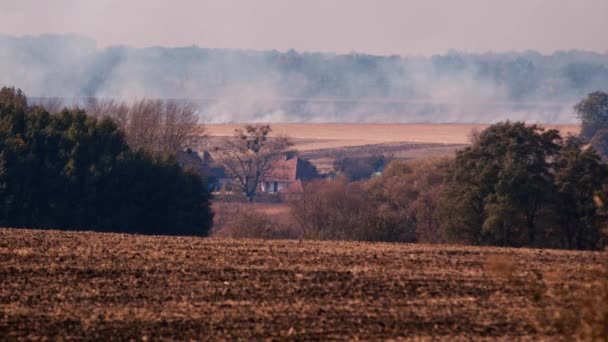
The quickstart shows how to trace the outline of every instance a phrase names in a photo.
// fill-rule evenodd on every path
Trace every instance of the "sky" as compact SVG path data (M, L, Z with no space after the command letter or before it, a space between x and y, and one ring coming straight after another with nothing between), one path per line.
M289 50L345 53L356 52L380 55L429 55L446 52L451 49L466 52L497 52L534 50L549 54L557 50L577 49L600 52L608 52L608 19L608 0L344 0L213 0L0 0L0 33L9 35L76 34L96 39L98 47L121 44L139 47L152 46L192 46L284 51Z

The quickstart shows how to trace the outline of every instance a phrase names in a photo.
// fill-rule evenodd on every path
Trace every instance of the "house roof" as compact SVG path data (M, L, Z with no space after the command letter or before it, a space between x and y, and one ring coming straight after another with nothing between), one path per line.
M292 157L287 156L283 159L281 159L274 163L273 167L263 179L263 181L271 182L294 182L297 180L307 181L318 177L317 169L309 162L296 156Z
M290 159L281 159L274 163L272 169L267 173L263 179L264 181L273 182L293 182L297 180L298 163L299 159L298 156Z

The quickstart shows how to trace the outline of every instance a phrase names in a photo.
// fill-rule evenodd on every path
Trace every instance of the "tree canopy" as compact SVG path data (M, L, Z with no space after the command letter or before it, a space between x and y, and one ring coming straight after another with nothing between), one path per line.
M574 107L581 122L581 136L587 140L591 140L597 132L604 129L608 129L608 93L600 91L592 92L585 98L579 102Z
M457 153L448 187L445 206L447 231L454 237L483 244L510 246L549 246L553 241L565 248L593 249L601 245L600 233L603 223L597 221L597 208L593 203L594 194L600 190L608 172L593 149L585 149L583 142L571 137L563 140L556 130L545 130L536 125L527 125L521 122L503 122L491 126L482 132L471 146ZM562 228L561 232L553 231L556 226Z
M244 193L248 200L252 201L256 193L260 183L272 170L280 159L285 157L285 153L292 144L288 138L279 136L274 138L269 137L271 130L270 125L246 125L244 128L236 129L233 137L225 141L223 145L216 148L215 153L218 159L224 166L228 174L233 180L233 186Z
M65 109L59 113L51 114L41 107L27 107L27 100L20 91L12 88L2 88L0 100L0 225L14 227L84 229L155 234L206 235L211 227L212 219L207 188L199 176L181 169L173 156L141 150L132 151L126 143L124 135L110 118L96 119L77 109Z

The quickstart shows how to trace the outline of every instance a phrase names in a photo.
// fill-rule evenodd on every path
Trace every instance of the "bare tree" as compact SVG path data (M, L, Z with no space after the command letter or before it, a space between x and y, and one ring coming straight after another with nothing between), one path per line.
M233 186L242 191L251 203L255 195L259 184L285 155L289 147L293 145L289 139L283 136L272 138L267 137L271 131L270 125L248 125L241 129L236 129L233 138L226 140L222 146L215 149L216 158L223 164L227 172L234 180Z
M110 116L124 133L131 148L136 149L142 148L151 150L172 152L174 153L196 145L204 136L204 128L198 125L198 117L195 105L189 102L172 100L165 101L152 99L142 99L136 100L129 104L125 102L112 99L100 99L92 97L85 100L85 110L89 115L97 118Z
M90 97L85 99L84 108L86 113L90 116L97 118L108 117L112 118L123 132L126 132L127 126L128 128L130 107L125 101L119 101L109 98L102 98Z
M163 113L163 103L159 100L141 99L133 102L130 107L129 114L129 122L126 131L127 140L130 146L135 149L162 150L160 142L160 137Z
M195 104L184 102L179 102L175 100L170 100L164 103L164 113L161 136L160 142L163 150L176 151L183 150L184 148L196 146L204 136L204 128L198 125L198 116Z
M33 102L32 100L32 105L37 106L43 107L47 112L52 113L57 113L61 111L65 106L62 99L57 97L43 97L35 99Z

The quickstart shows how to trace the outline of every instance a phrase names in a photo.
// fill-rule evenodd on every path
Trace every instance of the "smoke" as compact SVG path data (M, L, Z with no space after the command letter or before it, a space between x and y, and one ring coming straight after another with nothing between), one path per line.
M142 49L120 46L98 49L93 40L75 36L8 37L0 35L0 84L18 86L36 101L57 104L47 98L60 98L66 105L82 102L82 98L97 97L124 100L143 98L185 99L196 103L203 122L448 122L468 122L489 123L508 119L550 123L568 123L576 120L571 106L591 91L608 89L608 55L578 51L560 52L546 56L533 52L493 54L467 54L452 52L445 55L428 57L386 57L354 54L342 55L313 53L212 49L194 47L174 48L151 47Z

